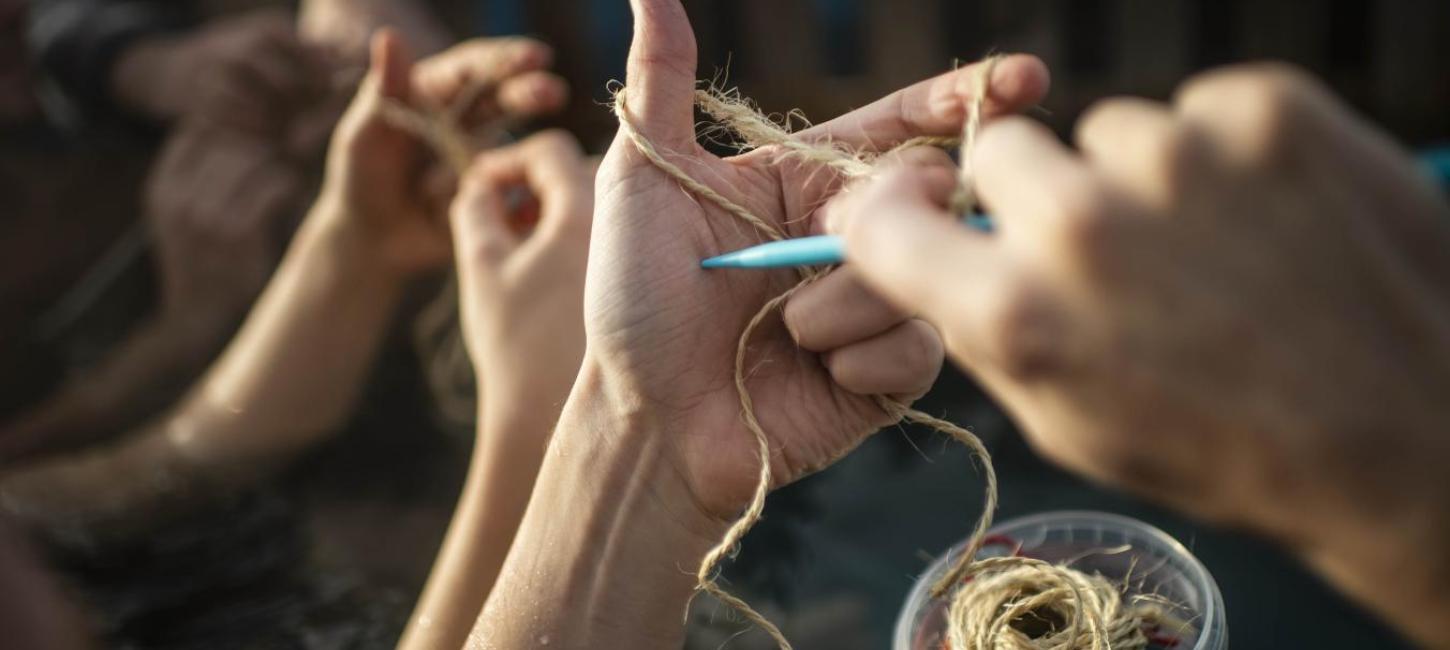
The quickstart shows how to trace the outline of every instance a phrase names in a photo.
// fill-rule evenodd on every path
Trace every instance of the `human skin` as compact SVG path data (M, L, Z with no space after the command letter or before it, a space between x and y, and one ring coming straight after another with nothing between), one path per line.
M461 648L489 593L527 505L545 449L584 356L583 291L593 204L593 166L570 135L546 132L478 157L466 175L451 211L464 337L480 384L478 430L467 481L425 589L399 645L400 650Z
M166 122L188 117L260 135L273 135L281 129L297 106L331 87L332 66L322 53L299 38L292 13L277 9L265 9L219 20L189 32L151 37L138 41L119 54L111 72L111 91L118 105L143 117Z
M754 441L742 422L733 376L737 339L762 304L793 286L794 272L717 273L700 270L699 259L757 242L758 235L723 211L690 197L621 135L609 150L599 174L584 309L587 346L581 373L565 406L515 543L468 644L470 648L565 647L679 647L683 637L682 615L695 587L694 569L752 497L760 464ZM817 299L847 316L825 335L813 318L768 321L752 342L750 389L770 444L774 486L783 485L831 464L892 419L875 405L874 394L911 402L935 380L943 354L935 330L867 294L846 274L803 289L796 300ZM695 43L685 12L677 0L634 0L635 36L628 69L627 110L640 132L687 172L793 235L806 234L814 211L840 186L824 170L762 150L723 161L708 154L695 143L692 108L695 83ZM917 135L947 135L960 131L976 67L968 67L903 91L804 134L864 146L887 146ZM1046 90L1046 72L1036 59L1011 56L996 68L988 110L995 115L1034 104Z
M192 122L175 130L148 181L146 216L161 286L159 308L100 362L72 380L35 408L0 426L0 466L27 458L68 451L135 426L169 404L215 357L267 281L281 251L280 233L304 208L306 184L304 171L284 160L273 144L254 136Z
M347 61L360 61L366 59L372 33L383 26L395 29L419 54L430 55L446 49L455 39L433 14L427 3L414 0L302 0L298 6L297 30L306 41L323 45Z
M388 123L381 112L384 101L446 105L465 85L488 79L498 80L496 93L480 98L475 127L506 116L531 115L556 109L564 99L563 81L541 70L550 57L545 45L523 39L468 42L415 66L394 35L385 31L374 39L372 69L333 138L324 188L267 288L222 356L176 407L115 443L7 470L0 477L0 506L31 527L55 535L77 533L92 538L145 532L156 520L224 493L249 486L332 434L350 413L406 285L421 274L439 269L452 258L446 213L453 187L431 159L425 144Z
M827 221L845 236L848 257L867 282L898 305L938 324L951 354L1009 410L1040 453L1091 478L1149 496L1210 521L1254 530L1285 545L1330 581L1424 644L1446 648L1450 634L1450 489L1443 472L1450 455L1450 255L1450 211L1443 195L1400 146L1356 116L1305 73L1266 63L1215 71L1185 82L1171 105L1127 98L1102 101L1077 124L1075 152L1037 124L1013 117L984 129L973 158L979 193L1000 226L994 235L957 227L944 207L957 181L948 162L885 174L829 206Z
M43 561L4 521L0 521L0 583L7 587L0 591L0 624L6 632L6 643L16 648L43 648L49 650L80 650L97 647L93 642L92 630L79 611L67 599L59 584L44 569Z

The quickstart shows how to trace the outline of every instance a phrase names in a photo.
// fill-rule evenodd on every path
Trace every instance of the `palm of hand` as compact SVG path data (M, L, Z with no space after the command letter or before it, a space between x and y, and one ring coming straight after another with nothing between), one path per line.
M631 141L621 136L611 149L599 174L598 204L586 300L586 324L592 348L601 362L619 368L641 383L632 388L671 416L671 454L707 512L726 519L739 511L752 495L760 462L757 445L741 417L741 403L734 379L737 344L746 325L767 302L791 289L800 279L794 271L705 272L698 266L702 258L761 242L766 236L727 212L690 196L671 178L640 155ZM770 441L774 485L787 484L831 463L890 420L869 396L854 394L836 385L816 354L799 349L779 319L769 316L752 337L746 360L747 384L757 416ZM696 145L680 157L665 154L672 162L790 236L804 235L816 207L838 186L827 171L789 160L779 160L769 148L722 161Z
M665 417L661 425L671 430L666 453L706 514L732 519L750 501L759 479L759 445L742 418L742 404L735 382L737 348L742 331L765 304L788 291L800 280L793 271L703 271L699 260L762 241L765 237L742 219L689 193L643 154L627 131L616 138L597 179L596 208L585 300L585 324L591 362L628 385L621 387ZM697 145L694 125L696 46L685 10L679 0L632 0L636 23L622 110L636 133L653 144L664 160L791 237L807 234L814 214L844 182L834 171L767 147L730 159L715 158ZM778 316L768 315L754 334L744 362L746 388L770 449L773 485L780 486L830 464L858 444L865 435L894 420L878 406L876 396L853 393L835 381L819 355L800 350ZM979 68L970 66L909 88L799 135L803 138L875 150L921 136L960 133ZM980 97L994 114L1034 104L1046 92L1046 72L1037 61L1025 57L997 67L991 97Z

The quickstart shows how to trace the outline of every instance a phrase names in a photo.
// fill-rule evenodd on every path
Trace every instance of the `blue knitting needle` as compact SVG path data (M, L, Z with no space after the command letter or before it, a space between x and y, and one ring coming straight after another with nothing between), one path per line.
M729 268L757 269L838 264L844 262L844 247L840 236L826 235L776 241L713 257L701 262L701 267L706 269ZM984 232L992 232L994 225L990 217L983 215L970 215L963 220L967 225Z
M703 260L700 267L707 269L737 268L744 269L768 269L773 268L840 264L845 261L843 241L838 237L827 235L777 241L759 245ZM1425 153L1421 159L1426 169L1446 187L1450 187L1450 148ZM966 224L983 232L993 232L994 226L990 216L975 214L963 219Z

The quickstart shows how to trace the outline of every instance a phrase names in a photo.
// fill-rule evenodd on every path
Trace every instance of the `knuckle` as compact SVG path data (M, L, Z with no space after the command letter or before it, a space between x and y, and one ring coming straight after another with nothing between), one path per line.
M902 349L902 365L909 376L917 380L914 389L928 388L935 380L944 360L944 347L940 337L932 326L922 321L912 321L909 325L911 333Z
M1142 155L1144 156L1145 168L1157 170L1163 178L1176 178L1188 163L1193 143L1187 131L1182 128L1176 126L1165 129L1144 141Z
M1064 182L1053 196L1056 218L1051 232L1062 251L1072 256L1090 255L1101 249L1107 237L1108 221L1104 191L1088 178Z
M1055 328L1052 317L1039 294L1024 287L1003 283L1000 288L990 294L983 315L986 325L987 351L1006 375L1018 380L1029 380L1043 376L1060 364L1060 350L1053 333Z
M1284 128L1298 118L1301 104L1299 100L1300 94L1296 91L1297 83L1279 73L1266 73L1247 78L1243 82L1239 111L1240 127L1245 134L1267 145L1276 145L1283 139L1274 136L1283 132Z
M1297 123L1303 119L1308 103L1305 98L1315 90L1316 83L1306 72L1286 63L1259 63L1239 66L1207 74L1189 82L1180 93L1179 106L1197 110L1204 115L1231 122L1240 145L1250 160L1268 162L1276 159L1290 140L1289 135Z
M796 344L805 349L815 351L821 351L816 349L810 330L808 321L811 312L801 299L793 299L787 301L782 311L782 318L787 331Z
M1132 104L1132 100L1122 97L1110 97L1098 101L1089 106L1077 124L1075 131L1075 139L1080 144L1099 140L1116 125L1121 123L1123 114Z
M470 222L457 239L457 252L461 259L465 260L475 266L480 265L488 266L505 257L508 250L504 243L477 228Z

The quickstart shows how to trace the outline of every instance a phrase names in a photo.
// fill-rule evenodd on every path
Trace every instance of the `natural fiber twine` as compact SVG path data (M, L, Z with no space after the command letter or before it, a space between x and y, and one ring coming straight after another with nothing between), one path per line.
M933 597L950 597L948 641L950 649L996 650L1039 649L1070 650L1139 649L1149 646L1146 631L1168 621L1152 599L1125 598L1126 587L1066 566L1023 557L977 559L997 505L997 478L989 455L979 438L963 427L912 409L885 396L876 396L876 404L895 419L928 426L966 445L980 462L986 486L983 510L962 553L933 587ZM782 650L792 647L778 627L741 599L725 591L714 578L720 565L761 517L771 480L769 439L757 418L746 382L748 345L756 329L797 291L826 274L828 269L801 269L801 283L767 302L747 324L737 344L734 377L744 420L756 444L761 463L756 488L749 505L716 547L705 556L697 572L698 590L731 607L769 635ZM743 143L742 150L772 147L782 157L817 164L851 180L872 176L882 153L851 150L832 142L806 141L765 116L736 94L711 89L696 91L696 105L719 126ZM615 90L613 107L622 131L645 158L691 193L744 222L774 241L786 235L777 227L674 165L635 125L622 87ZM982 62L960 141L961 181L951 204L961 214L975 204L972 153L990 91L989 82L999 58L994 56ZM886 153L917 146L945 144L939 138L919 138L898 144Z
M965 445L978 460L985 483L984 507L962 552L932 588L934 598L949 597L947 647L957 650L1135 650L1149 647L1148 629L1185 625L1166 614L1163 601L1150 596L1125 596L1127 586L1065 566L1025 557L978 558L997 505L998 484L990 456L979 438L966 429L880 395L876 405L896 420L928 426ZM783 157L816 164L850 180L870 177L885 154L919 146L943 146L960 143L961 181L951 204L961 214L975 205L972 153L990 91L989 81L999 58L994 56L982 61L961 139L917 138L899 143L886 152L854 151L835 143L805 141L759 112L740 96L712 89L696 91L697 106L744 145L742 149L774 148ZM748 323L739 339L734 362L734 379L745 423L754 439L761 462L756 488L749 505L717 546L706 555L697 572L697 592L707 593L740 613L774 640L781 650L793 647L777 626L744 601L724 590L714 579L721 561L734 553L741 540L761 518L771 479L769 439L757 418L746 383L748 344L757 328L801 288L825 275L829 269L801 269L801 283L767 302ZM395 101L383 102L383 116L388 123L423 140L451 169L462 174L472 157L492 140L463 128L464 114L489 88L481 85L465 92L448 107L416 109ZM615 89L613 109L622 131L644 157L688 191L751 226L771 240L784 239L781 229L684 172L639 131L630 114L623 86Z

